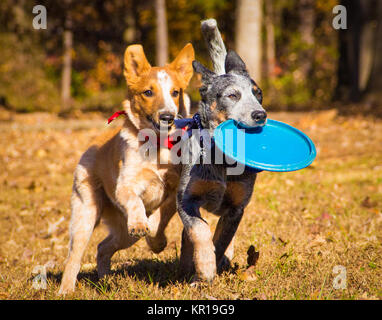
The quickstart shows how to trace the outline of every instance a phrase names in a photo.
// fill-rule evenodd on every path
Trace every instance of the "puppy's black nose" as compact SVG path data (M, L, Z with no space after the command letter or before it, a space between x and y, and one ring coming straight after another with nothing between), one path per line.
M159 116L160 121L169 122L167 123L172 123L174 120L175 116L173 114L165 113Z
M255 111L253 112L252 112L251 116L253 120L256 120L254 121L261 123L259 122L264 122L266 120L267 116L266 112L264 111Z

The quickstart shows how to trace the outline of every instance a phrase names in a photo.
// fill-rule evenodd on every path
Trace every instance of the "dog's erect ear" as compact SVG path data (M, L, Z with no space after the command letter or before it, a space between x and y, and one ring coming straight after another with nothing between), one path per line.
M191 43L188 43L179 53L172 63L168 66L178 74L180 79L179 79L182 83L182 88L186 88L193 75L192 62L195 58L195 55L193 47Z
M226 73L235 73L247 76L249 75L246 66L244 62L241 58L236 52L231 50L227 53L225 61L225 69Z
M124 57L124 75L128 84L131 85L137 82L140 76L149 72L151 68L150 64L146 58L142 45L132 45L128 46L125 52Z
M195 61L192 62L192 65L196 73L198 73L202 75L202 81L204 84L208 84L212 83L213 79L216 75L215 73L204 66L199 62L195 60Z

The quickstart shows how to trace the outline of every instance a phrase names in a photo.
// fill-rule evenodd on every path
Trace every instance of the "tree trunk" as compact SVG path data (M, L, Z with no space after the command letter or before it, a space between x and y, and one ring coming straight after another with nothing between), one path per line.
M369 22L369 28L372 28L374 36L370 45L372 49L372 64L370 72L370 77L368 80L368 84L367 88L368 92L373 96L378 99L382 98L382 54L381 56L382 48L382 1L378 1L377 6L371 6L371 9L374 10L375 15L372 21ZM361 65L365 64L361 62ZM369 49L367 52L371 51Z
M357 102L366 97L370 97L376 101L380 101L382 86L382 59L380 53L382 49L382 5L381 1L369 0L342 0L340 3L346 7L348 16L348 29L339 31L339 43L340 53L338 73L338 84L335 99L344 101Z
M275 37L274 24L274 14L273 1L265 1L265 17L266 39L266 50L267 64L266 62L267 69L267 73L268 79L272 79L275 77L276 57Z
M165 0L155 0L156 20L157 25L156 36L156 62L157 66L163 66L167 63L168 59L168 34L167 27L166 8L166 4Z
M73 38L72 31L69 29L65 30L63 35L64 49L63 61L62 82L61 92L62 106L63 110L69 110L71 103L71 82L72 60L72 56Z
M237 52L245 62L249 72L256 82L260 82L262 75L261 71L262 59L262 23L263 11L262 0L238 0L236 16L236 34L235 45Z
M314 38L315 14L315 0L300 0L299 11L300 22L299 23L299 30L301 37L302 42L304 46L304 50L302 52L302 56L300 59L300 70L305 81L309 78L312 71L312 65L314 54L313 50L314 42Z

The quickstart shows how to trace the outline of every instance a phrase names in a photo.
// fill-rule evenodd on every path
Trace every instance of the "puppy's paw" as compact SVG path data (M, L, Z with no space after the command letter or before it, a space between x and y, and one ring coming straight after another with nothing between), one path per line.
M65 296L65 295L73 293L75 291L75 287L71 285L65 284L61 284L60 289L59 287L58 295L61 296Z
M201 278L197 275L196 274L192 276L190 284L191 287L201 288L202 287L206 287L212 284L214 280L214 278L204 279L206 278Z
M128 234L133 237L143 237L149 234L149 228L147 220L145 221L136 221L132 223L128 223Z
M220 262L217 269L218 274L220 274L224 272L229 270L231 266L231 263L228 257L224 256L223 257Z
M167 245L167 240L165 236L166 235L158 235L154 237L148 236L146 236L146 241L151 250L156 254L162 252Z

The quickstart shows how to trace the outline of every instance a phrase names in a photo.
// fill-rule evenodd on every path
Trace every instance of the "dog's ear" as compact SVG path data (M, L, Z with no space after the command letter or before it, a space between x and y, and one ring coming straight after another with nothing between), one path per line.
M146 57L143 50L143 46L135 44L137 45L132 45L128 46L125 52L124 57L124 75L128 85L132 85L136 83L142 75L147 73L151 70L151 66Z
M201 74L202 76L202 81L204 84L208 84L212 83L213 79L216 75L215 73L204 66L199 62L195 60L195 61L192 62L192 66L193 66L195 72Z
M225 61L225 69L226 73L235 73L240 74L245 76L249 76L246 66L244 62L241 58L236 52L231 50L227 53Z
M191 43L188 43L179 53L172 63L168 66L177 73L179 77L179 79L182 83L182 88L186 88L193 75L192 62L194 59L195 55L193 47Z

